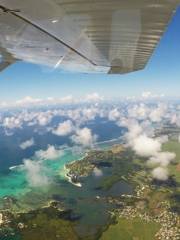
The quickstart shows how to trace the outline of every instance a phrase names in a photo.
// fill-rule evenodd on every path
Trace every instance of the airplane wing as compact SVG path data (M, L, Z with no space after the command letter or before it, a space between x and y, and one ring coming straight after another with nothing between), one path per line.
M24 0L0 0L0 52L2 59L0 66L0 71L16 60L21 60L34 63L41 64L64 70L88 73L92 72L101 73L126 73L142 69L145 67L154 50L166 29L171 18L180 2L179 0L95 0Z
M1 71L3 70L16 61L16 60L11 54L6 51L6 49L3 49L1 46L0 49L0 71Z

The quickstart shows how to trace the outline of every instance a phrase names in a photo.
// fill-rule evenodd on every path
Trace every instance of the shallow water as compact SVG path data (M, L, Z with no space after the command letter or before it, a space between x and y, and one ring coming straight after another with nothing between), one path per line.
M14 168L7 174L0 174L0 208L9 208L14 211L25 211L41 207L47 204L49 200L60 200L67 209L72 209L74 214L79 217L77 228L78 233L82 236L94 234L109 221L109 216L108 210L112 209L114 206L107 203L103 197L108 196L118 196L122 194L131 194L133 190L131 186L127 183L122 181L114 184L110 190L104 191L98 188L98 185L104 176L105 177L111 174L111 168L103 167L101 169L103 174L100 178L92 174L86 178L82 178L82 188L75 186L68 181L65 176L65 164L78 159L83 155L74 154L69 150L65 150L64 155L55 160L48 160L43 163L49 169L48 174L52 181L48 186L36 188L30 187L27 181L25 172L21 166ZM9 203L9 206L2 198L6 196L15 197L17 201ZM107 148L112 145L111 141L110 144L106 143L101 144L100 148Z

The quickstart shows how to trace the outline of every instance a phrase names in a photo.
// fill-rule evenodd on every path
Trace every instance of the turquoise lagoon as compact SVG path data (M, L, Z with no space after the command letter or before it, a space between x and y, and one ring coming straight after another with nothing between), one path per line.
M12 166L9 171L5 171L0 173L0 198L2 198L8 196L13 196L19 198L23 195L31 191L35 191L38 189L36 188L31 188L28 183L26 173L27 172L23 170L23 165L19 165L15 166ZM70 148L66 148L65 147L63 156L60 157L54 160L43 160L43 165L49 170L47 174L48 174L50 179L54 178L55 182L59 177L59 180L66 180L65 173L66 175L65 166L66 164L80 159L86 154L84 153L77 153ZM103 142L101 142L96 145L96 148L107 149L111 146L116 143L118 143L122 140L118 139L112 139L114 140ZM49 187L52 187L53 184L50 184L50 186L45 188L41 187L42 191L46 190L47 188L49 192ZM34 161L35 161L39 159L34 159Z
M79 159L83 157L85 153L81 154L74 153L71 149L64 149L64 155L55 160L45 160L43 163L48 170L48 175L51 180L49 184L43 187L31 187L28 183L26 173L21 165L13 168L6 174L1 173L0 178L0 209L8 208L12 211L18 212L23 210L23 212L45 206L51 200L59 200L65 208L72 210L74 215L78 216L78 221L77 230L81 237L94 234L109 221L110 216L108 210L110 210L114 207L112 204L108 204L105 198L108 194L113 195L121 194L125 193L129 194L133 191L132 187L127 183L117 183L112 189L112 191L106 192L98 188L98 184L101 179L93 175L93 174L87 177L82 180L82 187L78 187L69 182L66 176L65 164ZM96 147L103 149L107 149L114 144L120 142L120 139L98 144ZM108 168L103 168L103 177L111 174L111 170ZM7 197L15 198L15 201L11 201L7 203Z

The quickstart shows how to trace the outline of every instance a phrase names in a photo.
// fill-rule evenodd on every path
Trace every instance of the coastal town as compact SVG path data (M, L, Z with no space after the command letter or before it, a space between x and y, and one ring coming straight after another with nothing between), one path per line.
M121 177L122 180L127 180L132 181L135 187L133 194L122 194L119 198L115 197L107 197L107 201L111 204L115 204L120 207L111 212L111 216L117 219L139 219L146 223L154 223L158 225L158 230L155 234L154 239L161 240L180 240L180 217L177 212L172 211L171 204L166 198L169 194L169 190L165 188L156 189L158 188L152 184L152 178L142 171L140 171L137 173L130 172L131 174L127 173L127 175L123 174ZM126 154L125 148L121 145L115 145L112 149L103 152L95 151L90 153L83 159L79 162L75 162L72 164L68 165L67 169L69 169L69 176L73 182L79 181L83 177L87 176L92 173L94 168L104 164L109 167L112 163L111 159L118 158L123 155L123 150ZM142 178L143 173L147 175L146 178ZM140 175L140 181L135 182ZM98 195L97 198L99 200L102 198Z
M153 212L153 214L148 211L144 211L143 201L146 201L144 193L148 191L152 191L148 185L144 185L141 187L137 187L133 195L123 195L119 200L110 198L109 200L111 203L115 203L121 205L121 207L112 212L111 211L112 217L114 216L118 219L124 218L128 220L133 219L139 219L142 221L147 223L152 222L156 223L159 225L159 229L155 235L154 239L159 240L179 240L180 238L180 218L177 213L171 211L171 208L170 203L166 200L157 203L159 209L156 209L156 213ZM128 198L129 199L133 199L133 205L129 204ZM134 204L135 202L139 204Z

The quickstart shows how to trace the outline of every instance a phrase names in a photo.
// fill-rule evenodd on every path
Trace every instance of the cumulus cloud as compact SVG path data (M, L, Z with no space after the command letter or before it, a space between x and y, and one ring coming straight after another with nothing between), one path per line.
M122 127L123 126L127 127L128 131L125 135L125 138L128 144L136 153L137 154L144 157L148 157L153 156L160 152L161 152L161 147L164 142L168 141L168 136L163 136L155 138L154 137L154 130L152 127L152 123L147 120L141 122L141 125L138 120L132 119L123 118L119 123Z
M103 97L101 96L97 93L87 94L84 98L75 98L71 95L63 96L65 97L59 98L49 97L45 99L36 98L30 97L32 96L27 96L22 99L15 101L17 102L6 104L8 103L0 104L0 107L24 107L41 106L45 106L63 104L71 104L83 102L98 102L103 100Z
M36 119L37 119L37 123L42 126L44 126L50 123L52 119L53 115L52 115L51 111L45 111L47 112L42 112L38 113Z
M95 167L93 171L93 175L96 177L100 177L103 176L103 171L100 169L96 167Z
M18 117L13 116L11 117L5 117L3 121L2 126L9 129L20 128L22 128L22 122L20 118Z
M78 100L75 99L70 95L60 98L57 98L49 97L46 99L34 98L30 96L26 96L22 99L20 99L14 102L6 103L0 103L0 107L2 108L15 107L22 108L26 107L29 108L37 106L46 106L50 105L65 104L69 104L76 103Z
M153 109L152 110L149 115L150 120L154 122L160 122L164 116L166 112L167 107L166 106L165 104L159 104L159 106L157 108Z
M15 107L26 107L39 106L48 105L65 104L70 104L75 102L75 99L70 95L60 98L57 98L49 97L46 99L32 98L34 97L28 96L27 96L22 99L18 100L14 103L11 103L10 106Z
M114 121L115 121L120 117L120 113L116 107L115 109L114 109L109 112L109 117L108 115L109 120Z
M98 115L99 109L94 107L89 107L91 108L86 108L82 110L82 116L81 120L82 118L84 122L90 120L94 120L97 115Z
M85 153L85 150L83 146L79 145L75 145L70 148L70 149L73 155L81 155Z
M167 168L159 167L156 168L152 170L152 174L153 178L158 180L165 181L168 179L168 172Z
M34 139L32 138L30 139L25 141L20 144L20 148L24 150L34 145Z
M143 103L139 103L141 104L136 104L128 109L128 115L129 117L141 120L143 120L147 118L149 114L150 109L148 109L150 108Z
M97 135L93 135L91 130L89 128L85 127L86 128L78 129L76 130L76 134L71 137L72 141L77 144L82 145L85 147L92 146L95 142L97 139Z
M8 103L4 101L3 101L1 102L0 103L0 108L4 108L8 107Z
M148 98L152 97L152 93L149 91L144 91L142 94L142 98Z
M155 131L153 126L155 126L154 122L158 123L164 117L166 110L166 105L159 105L158 107L146 109L146 111L142 111L143 113L141 118L138 118L136 115L140 109L134 108L134 112L129 110L128 112L131 118L125 117L121 118L117 123L121 126L127 127L128 131L125 135L125 138L127 142L127 145L131 147L135 152L138 156L148 157L147 163L149 167L153 167L152 173L152 177L163 181L168 179L168 173L167 166L173 161L176 156L175 153L167 152L163 152L161 148L162 148L162 144L168 141L168 136L164 135L155 138ZM158 175L159 172L159 177Z
M148 160L148 165L157 165L157 164L163 167L165 167L169 165L171 161L172 162L175 159L176 155L175 153L169 152L160 152L158 153L157 153Z
M24 98L16 101L15 105L20 106L24 106L38 104L42 102L42 99L34 98L30 96L27 96Z
M136 153L141 156L145 156L146 157L151 156L155 154L161 150L161 143L157 140L149 137L145 135L140 135L140 136L135 139L134 138L133 145L134 146L132 146Z
M27 180L30 186L35 187L43 186L48 184L49 182L48 176L47 178L45 171L46 172L45 168L42 166L41 162L37 162L29 159L25 159L24 162L24 169L26 172Z
M71 134L74 128L72 122L73 121L67 120L67 121L63 121L65 122L59 124L57 128L52 131L53 134L60 136L65 136L70 134L70 132Z
M144 157L148 157L148 164L154 167L162 167L164 168L173 161L173 153L163 152L161 148L163 143L168 142L168 136L162 136L156 137L159 132L156 129L160 130L164 123L180 126L180 107L176 104L171 103L161 104L151 100L150 104L144 100L153 94L147 92L143 94L143 103L136 99L134 101L127 101L126 104L112 103L103 104L97 102L103 98L96 93L90 94L83 98L74 99L72 96L67 96L63 98L34 99L31 97L27 97L15 103L14 105L23 106L22 111L12 111L7 114L0 114L0 125L3 129L5 134L9 135L14 133L13 129L29 127L40 134L44 134L46 132L51 132L56 135L61 136L71 135L70 138L76 146L73 151L82 152L85 148L94 144L97 139L97 136L92 134L91 130L84 126L89 126L96 117L102 118L105 123L109 120L115 122L118 126L127 128L124 138L128 146L132 148L137 154ZM61 155L61 150L52 146L48 146L47 150L40 150L36 152L35 156L42 160L47 159L54 159L60 155ZM23 143L22 142L20 147L24 149L32 144L31 138ZM34 108L36 106L49 106L53 104L53 108ZM65 107L67 106L60 107L60 104L67 104L71 103L71 106ZM32 106L34 107L25 110L24 106ZM67 120L63 122L60 122L62 118ZM56 126L54 125L56 121L59 121Z
M162 144L168 142L169 138L168 139L168 135L162 135L162 136L155 138Z
M176 113L172 114L170 122L172 123L170 124L174 124L178 126L179 128L180 126L180 114L179 114Z
M64 97L63 97L58 100L56 100L56 103L65 104L71 104L76 102L76 101L73 97L72 95L68 95Z
M143 129L141 125L136 120L132 119L122 118L124 119L120 119L122 120L117 123L121 126L127 127L128 131L125 136L129 144L129 145L133 145L133 143L134 139L138 137L139 135L143 133Z
M164 94L153 94L152 92L148 91L144 91L141 96L142 96L143 99L156 98L161 98L165 96Z
M52 159L52 160L57 158L63 155L63 153L64 153L62 149L57 149L53 146L52 145L48 145L48 148L45 150L40 150L35 152L35 156L39 159Z
M104 100L102 99L104 98L97 93L91 93L93 94L88 94L85 98L86 101L91 102L96 102Z

